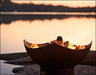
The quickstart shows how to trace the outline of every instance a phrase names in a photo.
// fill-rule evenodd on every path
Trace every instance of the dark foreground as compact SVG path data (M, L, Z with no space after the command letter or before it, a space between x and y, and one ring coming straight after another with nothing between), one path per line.
M40 71L40 66L32 62L32 58L31 60L27 53L13 53L11 54L0 54L0 60L6 60L6 63L18 65L21 65L25 67L18 67L13 69L12 71L15 73L17 74L15 75L46 75L46 73L42 71ZM96 73L95 74L96 68L96 52L94 51L93 51L89 52L89 54L87 56L81 63L74 67L74 75L95 75Z
M36 65L29 65L24 67L14 68L13 70L16 74L17 75L46 75L46 73L42 71L40 71L40 66ZM76 67L75 65L74 71L74 75L96 75L96 66L82 65L77 65ZM62 75L61 73L60 75ZM69 73L70 73L70 72L69 71ZM51 73L51 75L52 75L52 74ZM54 74L53 73L53 75L54 75Z

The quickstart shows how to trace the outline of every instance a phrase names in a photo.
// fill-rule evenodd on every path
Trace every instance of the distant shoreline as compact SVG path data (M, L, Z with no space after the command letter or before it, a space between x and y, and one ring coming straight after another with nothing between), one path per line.
M39 15L37 14L42 15L96 15L96 13L94 12L0 12L1 16L3 14L10 14L19 15L17 14L24 15L29 14L32 15L30 14L35 15Z
M37 4L39 5L34 4L30 3L32 4L24 4L12 3L11 0L2 0L1 3L1 5L0 10L3 11L7 12L8 11L20 11L25 12L23 11L27 11L31 12L29 11L41 12L39 11L46 12L96 12L96 10L94 9L96 9L95 5L94 7L77 7L77 8L66 6L59 5L57 6L51 5Z

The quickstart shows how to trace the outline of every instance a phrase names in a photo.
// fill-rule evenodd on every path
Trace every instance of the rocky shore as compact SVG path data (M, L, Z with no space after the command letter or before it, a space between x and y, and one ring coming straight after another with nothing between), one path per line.
M16 75L46 75L46 73L42 71L40 73L40 66L35 64L36 65L30 65L23 67L14 68L13 71L15 74ZM96 75L96 66L80 65L76 65L78 66L75 66L75 71L74 69L75 75Z
M14 53L16 54L12 53L14 54L0 54L0 60L6 60L6 62L5 63L17 65L21 65L24 67L17 67L12 69L12 72L16 74L14 75L46 75L46 73L40 70L40 66L39 65L34 63L32 59L25 53ZM75 65L74 71L75 75L96 75L96 52L95 51L91 51L93 52L90 52L87 56L81 63L76 66ZM9 58L6 58L7 57Z

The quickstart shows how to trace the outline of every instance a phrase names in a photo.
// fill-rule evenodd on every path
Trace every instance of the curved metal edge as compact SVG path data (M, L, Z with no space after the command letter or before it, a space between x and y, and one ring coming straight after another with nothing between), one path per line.
M31 44L33 44L28 42L24 39L23 41L25 46L32 49L39 49L37 48L31 48ZM53 43L48 45L41 47L38 48L42 48L53 45L56 45L60 47L65 48L65 47L58 45L60 44ZM92 40L88 45L83 45L85 46L85 50L87 48L91 47L92 43ZM71 50L75 50L73 49L67 48L67 49ZM84 49L80 49L80 50L84 50Z

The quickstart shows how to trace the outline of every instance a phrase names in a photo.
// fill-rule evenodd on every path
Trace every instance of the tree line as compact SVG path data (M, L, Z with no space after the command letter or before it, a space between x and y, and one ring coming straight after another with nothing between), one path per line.
M3 11L16 11L20 12L18 11L22 12L26 11L24 12L96 12L96 7L80 7L74 8L66 6L62 6L58 5L59 6L47 5L41 4L37 5L30 3L32 4L21 4L13 3L9 0L1 0L0 5L0 10Z

